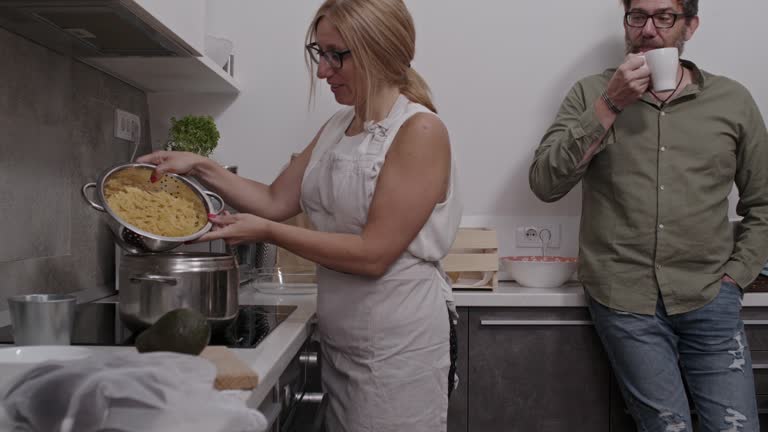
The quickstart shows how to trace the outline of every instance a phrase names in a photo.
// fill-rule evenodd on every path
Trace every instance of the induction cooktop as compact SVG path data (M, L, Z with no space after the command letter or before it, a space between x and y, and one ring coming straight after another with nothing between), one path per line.
M137 334L125 327L120 319L118 309L118 303L86 303L76 305L75 320L72 336L72 345L79 345L129 346L134 345ZM220 345L235 348L255 348L260 342L295 310L297 306L241 305L237 318L227 326L212 333L209 345ZM12 326L0 327L0 344L13 344Z

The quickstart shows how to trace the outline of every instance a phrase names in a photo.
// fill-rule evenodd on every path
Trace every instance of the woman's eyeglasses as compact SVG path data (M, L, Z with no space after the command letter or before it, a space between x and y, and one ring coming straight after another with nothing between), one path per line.
M352 52L350 50L340 51L331 50L327 51L322 50L317 43L310 43L305 47L312 61L319 64L321 58L325 60L332 69L341 69L343 65L343 60L344 56L348 55Z

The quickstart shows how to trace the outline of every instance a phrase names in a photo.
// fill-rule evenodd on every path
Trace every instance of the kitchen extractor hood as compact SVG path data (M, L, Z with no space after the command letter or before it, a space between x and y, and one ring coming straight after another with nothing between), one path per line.
M140 6L132 0L0 0L0 27L17 34L39 44L66 55L80 58L99 57L182 57L201 56L198 52Z

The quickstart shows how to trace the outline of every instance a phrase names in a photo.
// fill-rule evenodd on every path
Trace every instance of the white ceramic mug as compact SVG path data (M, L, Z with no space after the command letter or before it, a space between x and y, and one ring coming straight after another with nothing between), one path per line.
M644 55L645 60L651 71L651 78L654 91L658 92L674 90L677 86L678 78L679 52L677 48L661 48L646 52Z

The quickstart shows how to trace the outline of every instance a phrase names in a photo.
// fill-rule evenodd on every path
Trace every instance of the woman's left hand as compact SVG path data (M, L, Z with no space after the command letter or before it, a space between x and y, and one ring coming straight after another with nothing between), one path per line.
M241 213L235 214L227 214L217 216L209 215L209 220L214 224L214 228L208 233L196 240L200 242L222 239L228 244L235 245L245 242L257 242L266 240L268 235L269 226L272 222L266 219L250 214Z

